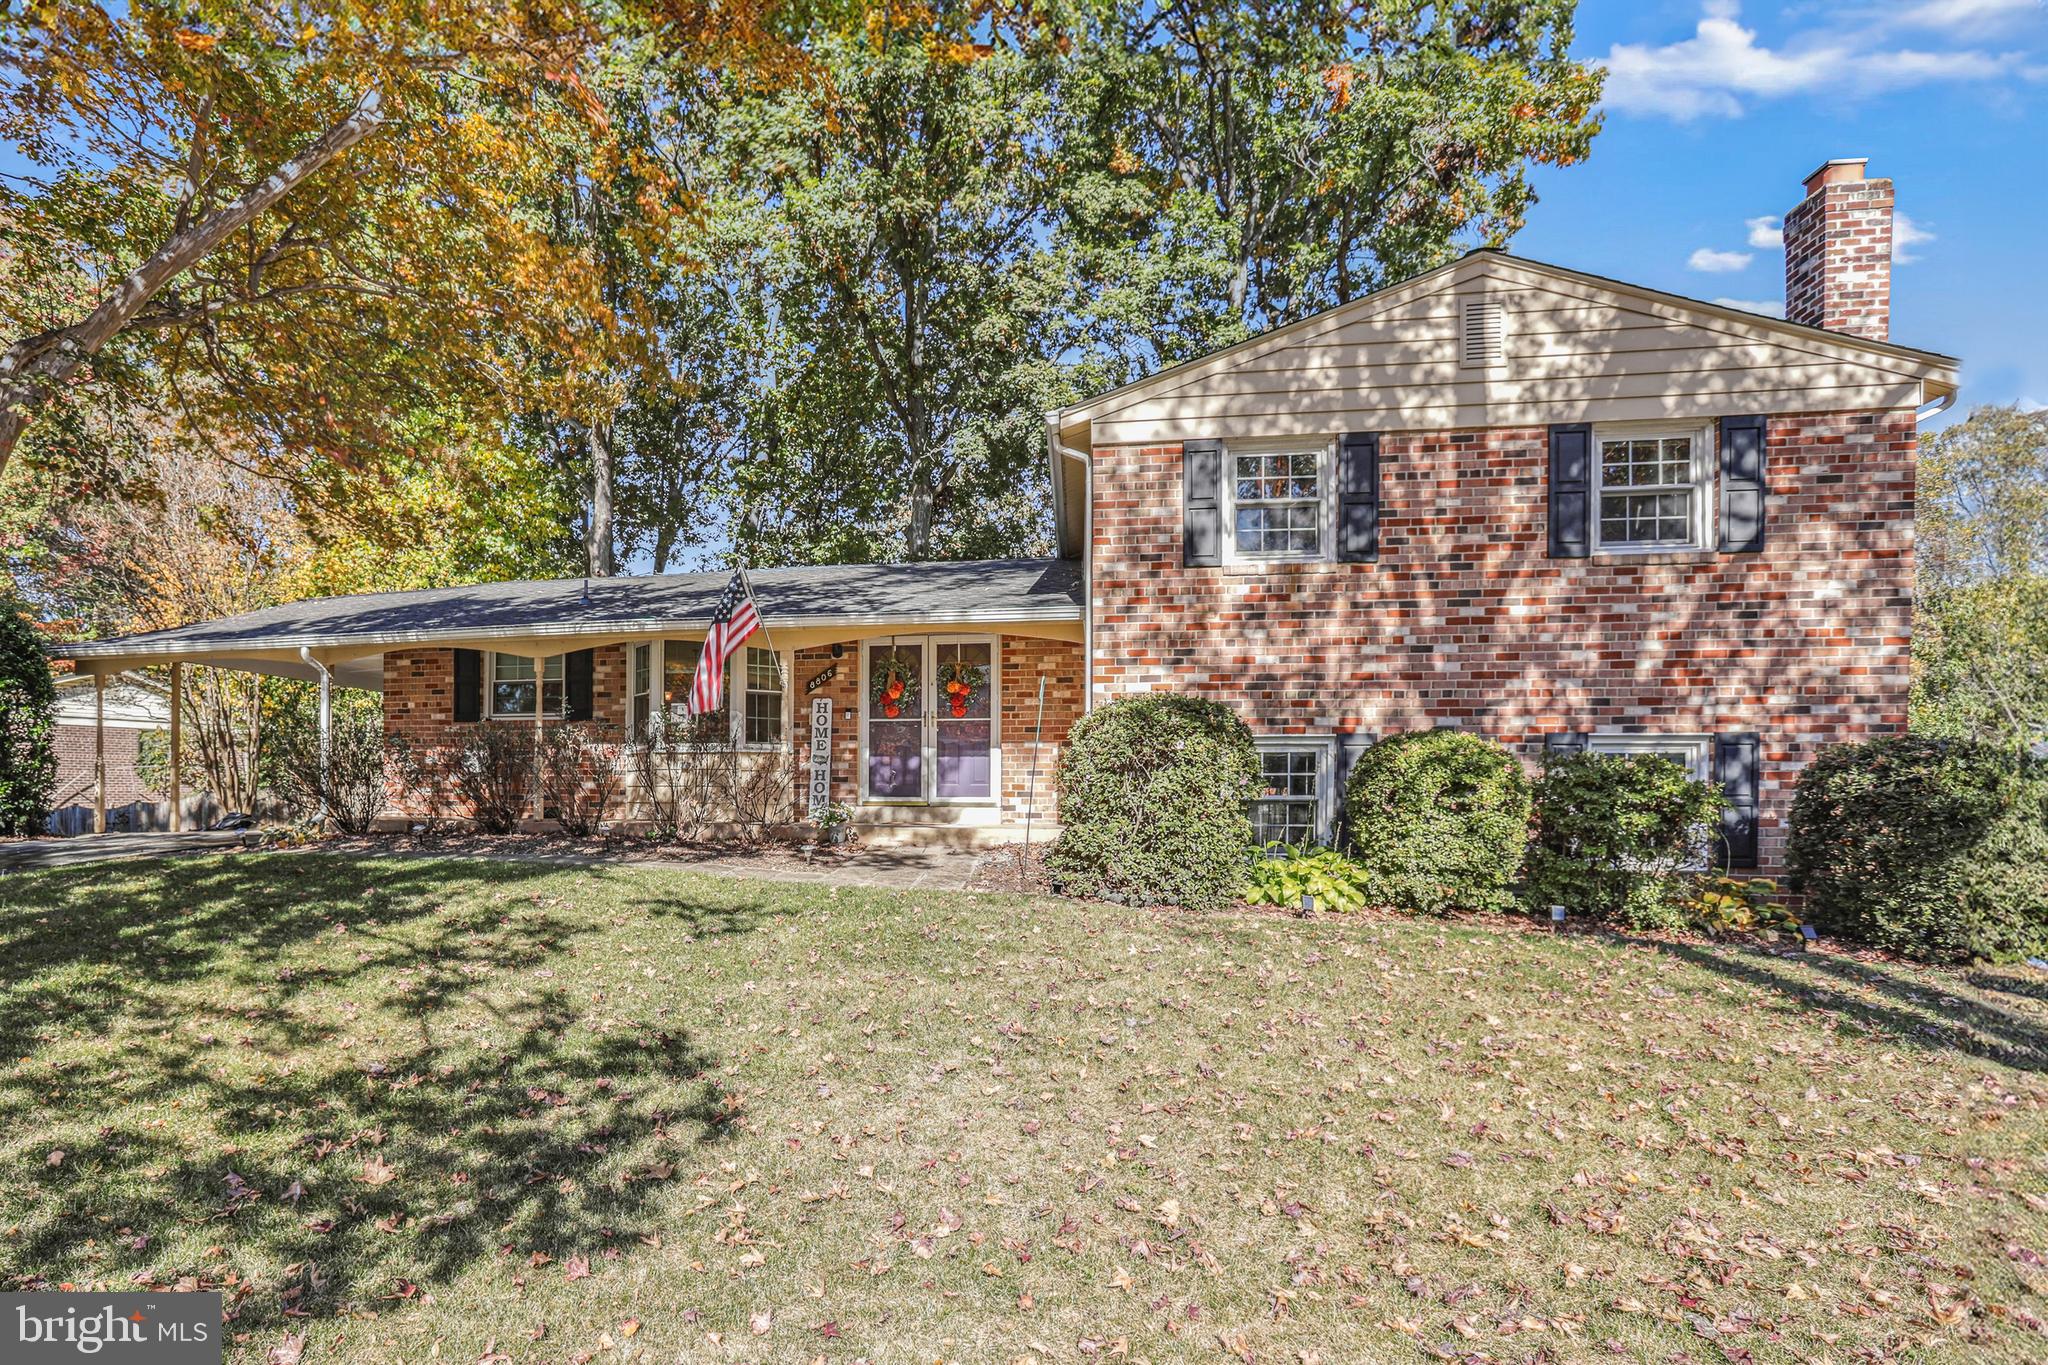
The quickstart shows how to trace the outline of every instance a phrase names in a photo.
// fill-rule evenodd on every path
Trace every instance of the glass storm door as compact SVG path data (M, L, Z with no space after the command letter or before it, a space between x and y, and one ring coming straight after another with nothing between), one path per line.
M909 802L987 801L995 795L995 664L993 643L987 640L922 639L865 645L865 796L870 800Z
M935 658L932 708L934 716L936 759L933 796L940 800L977 800L992 797L992 724L994 671L991 646L986 642L941 642L934 645Z
M926 696L923 641L868 645L866 714L867 742L867 791L870 798L882 800L918 800L924 798L924 711Z

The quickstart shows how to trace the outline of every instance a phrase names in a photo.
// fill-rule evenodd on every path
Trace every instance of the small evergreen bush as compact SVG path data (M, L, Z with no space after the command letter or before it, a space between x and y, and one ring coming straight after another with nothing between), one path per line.
M1076 722L1060 758L1056 777L1062 833L1045 861L1060 888L1076 894L1114 896L1137 902L1207 908L1232 902L1243 887L1254 835L1246 808L1260 788L1260 765L1251 734L1242 721L1225 705L1171 693L1148 693L1123 698L1101 707Z
M1355 763L1347 786L1346 805L1353 851L1365 874L1368 894L1375 903L1434 913L1455 909L1505 910L1514 904L1514 886L1525 855L1531 806L1530 784L1520 761L1501 744L1456 730L1444 729L1397 735L1366 750Z
M1529 856L1528 896L1537 911L1552 905L1631 928L1679 928L1688 923L1687 889L1681 872L1711 848L1723 803L1722 794L1709 783L1693 779L1683 765L1659 754L1581 754L1551 757L1535 786L1537 832Z
M54 718L55 682L38 634L15 602L0 594L0 836L32 836L44 833L55 782Z
M1982 743L1908 735L1825 749L1801 774L1792 806L1789 863L1794 889L1804 894L1810 920L1830 931L1929 961L2010 960L2048 953L2048 768Z

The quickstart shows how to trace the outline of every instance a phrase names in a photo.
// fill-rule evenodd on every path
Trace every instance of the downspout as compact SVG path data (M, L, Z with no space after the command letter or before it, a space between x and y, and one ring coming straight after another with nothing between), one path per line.
M1059 435L1059 418L1056 412L1047 414L1047 438L1049 455L1052 461L1056 524L1063 509L1063 458L1072 458L1081 461L1084 478L1084 500L1081 554L1084 617L1083 702L1084 715L1092 711L1094 699L1093 675L1095 659L1093 617L1092 549L1092 454L1062 444Z
M330 819L329 796L331 789L331 745L332 689L331 672L325 664L314 657L309 647L301 646L298 652L303 662L317 671L320 685L318 717L320 776L321 787L319 819L323 830Z

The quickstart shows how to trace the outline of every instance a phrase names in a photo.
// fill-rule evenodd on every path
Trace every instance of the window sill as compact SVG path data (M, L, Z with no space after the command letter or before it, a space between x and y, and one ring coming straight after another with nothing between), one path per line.
M1591 557L1598 560L1636 564L1684 564L1713 562L1721 557L1717 550L1695 546L1652 548L1603 547L1595 549Z
M1220 566L1225 573L1240 576L1263 575L1276 573L1309 574L1332 572L1348 568L1363 567L1358 564L1348 564L1329 559L1229 559Z

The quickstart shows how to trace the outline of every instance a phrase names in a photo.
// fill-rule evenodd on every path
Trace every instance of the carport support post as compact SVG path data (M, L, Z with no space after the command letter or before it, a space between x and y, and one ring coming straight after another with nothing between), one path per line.
M106 808L105 709L105 674L94 673L95 726L95 815L94 832L100 834L106 833Z
M172 832L180 832L183 826L182 809L182 698L183 664L174 661L170 666L169 725L169 798L170 807L169 827Z
M321 794L321 820L324 828L330 817L330 794L333 790L331 773L332 753L332 683L330 669L324 663L320 665L319 688L319 747Z

